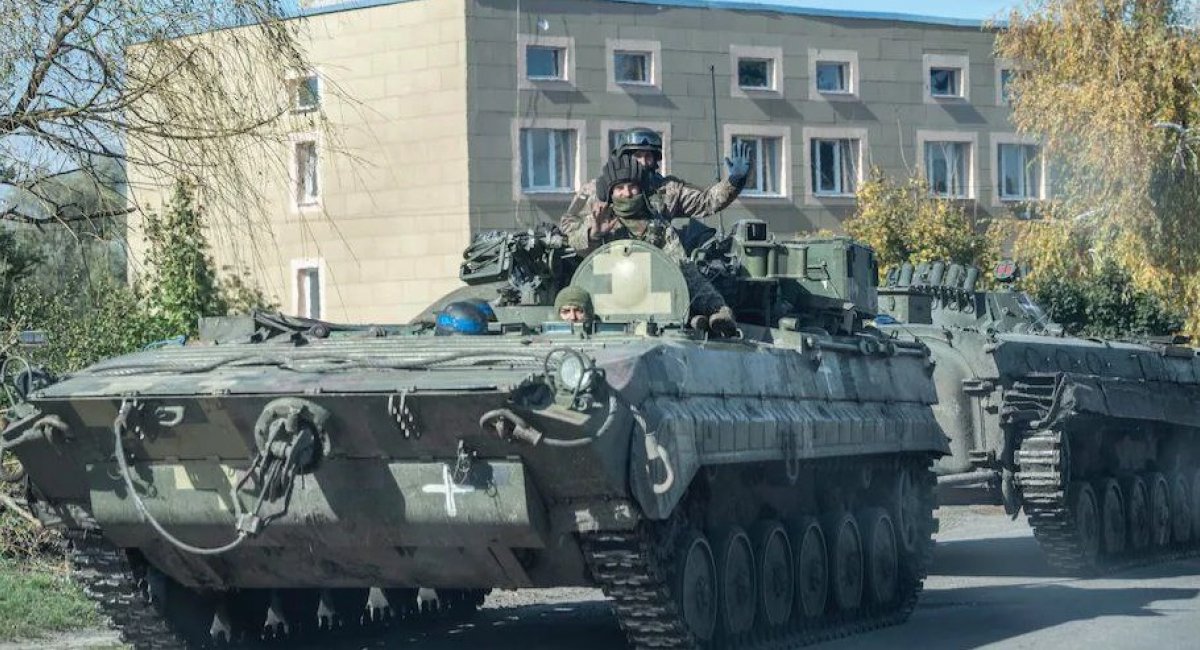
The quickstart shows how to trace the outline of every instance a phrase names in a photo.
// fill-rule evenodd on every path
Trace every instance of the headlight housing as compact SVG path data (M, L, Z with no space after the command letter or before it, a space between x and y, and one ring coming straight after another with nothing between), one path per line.
M553 376L557 391L578 395L593 390L598 372L591 359L577 350L569 348L557 348L547 355L545 363L547 374L556 366Z

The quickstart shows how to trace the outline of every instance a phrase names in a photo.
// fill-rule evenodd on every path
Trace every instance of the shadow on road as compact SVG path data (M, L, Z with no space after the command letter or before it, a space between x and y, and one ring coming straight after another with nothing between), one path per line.
M946 576L1058 578L1073 578L1049 565L1035 539L1029 536L945 541L937 544L931 575ZM1200 560L1182 560L1129 569L1106 575L1110 578L1161 578L1196 575L1200 572Z

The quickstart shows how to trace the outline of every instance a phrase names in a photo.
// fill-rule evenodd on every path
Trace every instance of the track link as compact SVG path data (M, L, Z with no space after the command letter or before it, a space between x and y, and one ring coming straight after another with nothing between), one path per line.
M919 488L926 518L922 526L924 533L916 553L904 560L910 564L901 572L907 575L899 595L888 608L865 607L852 615L832 614L810 623L792 622L782 627L763 629L756 626L751 633L715 640L709 644L698 644L688 631L679 608L672 595L674 535L680 525L680 521L644 522L633 531L592 533L581 536L583 552L593 578L613 602L613 609L631 647L640 649L679 648L766 650L783 650L841 638L905 622L916 606L931 564L937 523L933 516L935 477L926 458L912 464L920 478ZM843 461L846 470L854 469L853 463Z

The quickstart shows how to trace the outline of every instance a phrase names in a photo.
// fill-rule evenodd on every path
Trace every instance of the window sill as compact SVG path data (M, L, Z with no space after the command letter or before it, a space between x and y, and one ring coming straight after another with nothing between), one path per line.
M760 205L781 204L791 204L791 196L779 194L758 194L743 192L738 197L738 201L750 204Z
M934 104L962 104L969 103L969 98L961 95L940 95L926 94L926 102Z
M857 196L854 194L838 194L814 193L806 195L806 204L811 205L834 205L838 206L849 205L853 205L857 203Z
M577 190L572 188L548 189L535 189L521 188L521 196L533 200L547 199L548 200L559 200L572 197L576 194Z
M322 206L321 202L318 200L313 202L299 203L292 203L292 211L296 214L313 212L321 210Z
M661 87L658 83L644 82L636 82L610 81L608 87L608 91L612 93L637 94L660 94L663 92Z
M555 78L537 78L519 77L518 90L568 91L577 89L574 83L571 79Z
M816 94L816 98L828 101L840 101L844 102L861 100L856 92L846 91L824 91L818 90Z
M290 111L291 114L296 115L302 115L314 113L320 109L320 105L315 105L308 107L293 107Z

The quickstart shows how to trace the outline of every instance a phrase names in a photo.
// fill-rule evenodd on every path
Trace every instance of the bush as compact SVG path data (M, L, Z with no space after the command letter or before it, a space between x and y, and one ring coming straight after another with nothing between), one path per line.
M1135 286L1131 275L1112 260L1105 260L1097 265L1095 270L1081 277L1066 277L1056 281L1041 282L1035 289L1035 298L1054 320L1063 325L1067 332L1076 335L1103 338L1118 338L1171 335L1180 331L1184 324L1184 316L1166 305L1154 295Z

